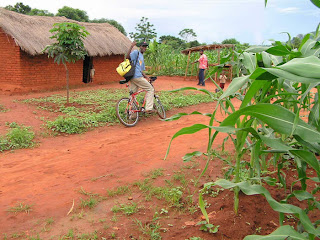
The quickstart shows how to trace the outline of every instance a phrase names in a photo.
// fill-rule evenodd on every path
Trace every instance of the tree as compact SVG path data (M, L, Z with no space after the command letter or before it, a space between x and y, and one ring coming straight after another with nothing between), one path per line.
M31 11L31 7L27 5L25 5L21 2L16 3L14 6L9 5L4 8L11 11L14 11L19 13L26 14L27 14Z
M197 37L196 33L192 30L194 29L184 29L180 31L178 35L188 43L189 42L195 40L196 36Z
M192 41L191 41L186 44L187 48L197 47L198 46L203 45L201 44L196 40Z
M11 11L14 11L23 14L30 15L47 16L53 16L55 15L51 13L46 10L41 10L36 8L32 9L30 6L26 5L22 4L24 3L18 2L20 3L17 3L13 6L9 5L4 8Z
M66 18L75 20L81 22L89 22L89 18L86 12L82 10L78 9L76 9L69 7L65 6L62 8L58 9L58 14L57 12L56 16L65 16Z
M231 39L226 39L221 42L223 44L239 44L241 43L234 38L229 38Z
M156 37L157 37L157 35L154 28L153 29L154 25L149 22L148 23L148 18L142 17L140 21L135 28L136 32L137 33L129 32L130 38L132 38L137 42L148 42L152 39Z
M299 49L297 48L299 48L302 41L299 37L294 37L292 40L292 44L293 48Z
M169 46L170 46L175 49L183 47L184 42L183 41L183 40L177 37L169 35L164 35L159 38L161 44L165 44Z
M31 10L28 14L29 15L45 16L54 16L54 14L49 12L46 10L42 10L35 8Z
M66 70L66 78L67 100L67 104L69 104L69 71L67 67L66 62L70 63L71 62L73 63L79 60L84 58L86 54L86 51L84 47L83 39L89 34L84 27L74 23L62 22L64 23L55 23L53 28L49 31L55 34L49 38L56 39L56 42L52 44L45 47L44 52L47 51L48 53L48 57L52 57L57 64L60 64L60 61L63 64Z
M115 20L103 18L99 19L90 20L90 22L95 23L108 23L115 27L122 33L125 35L127 35L127 34L124 28L120 23Z

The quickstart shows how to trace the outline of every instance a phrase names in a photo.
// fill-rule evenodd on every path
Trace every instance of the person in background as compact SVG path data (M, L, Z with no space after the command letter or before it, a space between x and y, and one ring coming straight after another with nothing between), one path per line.
M146 96L146 113L150 113L154 112L153 108L154 98L154 89L153 87L147 79L149 79L143 71L145 70L145 66L144 59L143 55L147 49L148 45L148 43L144 42L140 44L139 50L136 50L132 51L133 47L137 44L134 40L127 54L127 59L131 60L136 67L135 66L135 71L134 75L130 81L130 85L129 90L136 92L138 91L138 88L140 88L147 91Z
M223 71L219 78L220 86L220 87L223 91L227 78L224 72Z
M200 53L200 58L194 62L191 63L193 64L199 62L199 76L198 74L199 81L197 85L200 85L205 86L205 71L208 67L208 60L206 55L205 55L203 50L202 49L198 52Z

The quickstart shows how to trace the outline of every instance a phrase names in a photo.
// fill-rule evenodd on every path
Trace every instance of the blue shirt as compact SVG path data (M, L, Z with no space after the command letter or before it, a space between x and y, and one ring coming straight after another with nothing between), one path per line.
M145 70L145 66L143 54L137 50L135 50L130 53L130 58L133 63L136 67L135 69L135 73L133 77L134 78L138 78L143 77L142 72L143 71ZM136 64L137 57L138 55L138 61Z

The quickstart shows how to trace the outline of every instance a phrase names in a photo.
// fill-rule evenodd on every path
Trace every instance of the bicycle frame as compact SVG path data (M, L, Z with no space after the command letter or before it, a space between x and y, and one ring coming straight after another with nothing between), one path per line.
M146 90L142 90L142 89L136 92L131 92L133 91L128 92L130 93L130 101L128 103L128 109L129 107L130 111L135 112L142 112L145 110L143 110L145 106L146 100L146 95L144 96L142 105L140 106L139 102L137 101L136 96L143 92L147 92ZM136 110L132 110L132 108L130 107L134 102L137 105L138 109ZM127 87L129 87L129 84L126 84Z

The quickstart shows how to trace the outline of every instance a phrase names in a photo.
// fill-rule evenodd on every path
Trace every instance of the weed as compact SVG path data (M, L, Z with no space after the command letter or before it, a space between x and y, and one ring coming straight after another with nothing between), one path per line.
M19 212L23 212L30 213L28 212L32 211L31 205L26 204L22 203L18 203L17 205L8 209L8 212L18 213Z
M107 190L108 196L111 197L112 197L125 194L126 193L131 192L130 187L128 186L120 186L118 187L114 190Z
M81 198L80 201L81 201L80 205L82 208L89 207L90 209L96 206L98 202L99 201L95 198L91 197L87 200L85 200Z
M115 213L111 219L112 222L117 222L118 220L117 215Z
M112 232L110 235L111 238L114 239L116 238L116 233Z
M97 231L92 232L94 233L84 234L78 235L77 238L79 240L93 240L98 239Z
M70 229L67 235L64 235L59 238L59 240L65 240L74 239L75 235L74 237L74 233L73 229Z
M137 219L133 219L134 223L138 226L140 232L141 230L142 234L148 236L149 239L156 240L160 240L161 238L161 236L159 230L161 227L159 221L152 220L151 223L142 224L142 222Z
M1 136L0 137L0 151L3 151L11 149L16 149L32 147L34 144L33 140L35 135L35 134L31 129L30 127L20 126L19 125L15 123L10 123L12 124L9 124L10 129L6 135L5 137Z
M211 233L217 233L220 226L218 225L216 226L212 224L208 223L205 221L201 221L196 224L199 225L200 225L200 230L203 231Z
M6 108L4 108L6 107L0 104L0 112L7 112L9 110Z
M165 170L161 168L157 169L156 169L149 172L145 174L146 177L150 177L151 179L155 179L159 177L164 175L163 171Z
M176 181L180 181L183 186L186 187L188 183L187 182L185 176L185 174L181 172L175 172L175 173L172 178Z
M92 197L97 196L99 196L99 194L96 194L89 192L86 191L81 187L79 191L79 193L84 195Z
M131 203L129 204L120 204L120 206L116 206L112 207L111 211L115 213L120 212L124 213L126 215L131 215L137 212L139 208L138 209L137 203Z
M79 119L75 117L67 117L59 116L56 120L52 121L48 121L47 126L50 129L57 132L72 134L79 133L85 132L84 131L86 127L83 121L84 120Z

